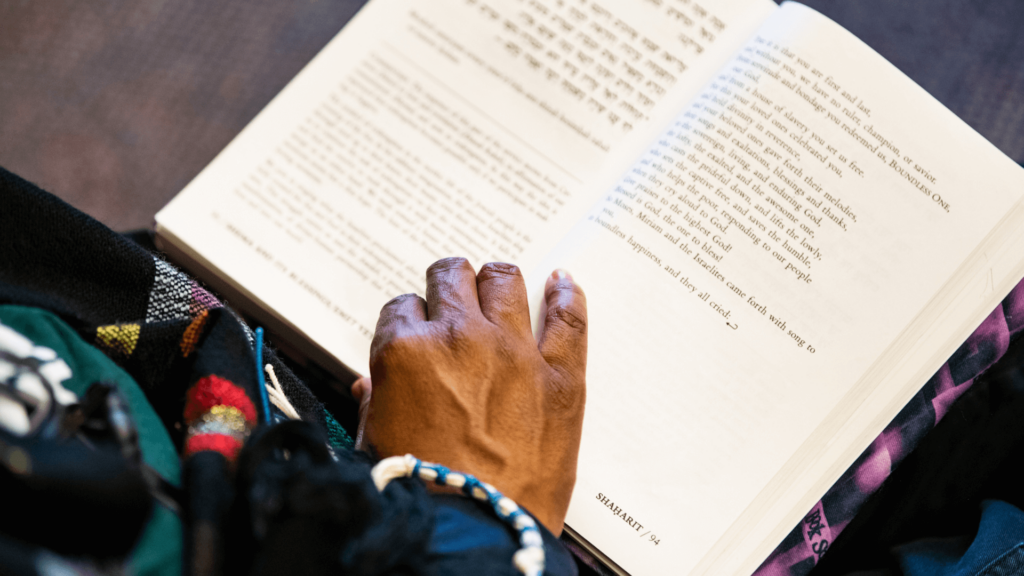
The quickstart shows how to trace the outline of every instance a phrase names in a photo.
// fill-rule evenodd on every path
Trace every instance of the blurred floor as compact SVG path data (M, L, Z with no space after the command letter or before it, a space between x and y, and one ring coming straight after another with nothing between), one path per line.
M63 198L117 230L150 226L154 214L202 169L318 51L364 3L358 0L283 1L275 0L218 1L192 0L93 1L61 0L1 0L0 5L0 164Z
M0 164L53 192L117 230L149 227L154 214L212 159L363 4L363 0L143 0L132 2L109 0L1 0L0 5ZM1019 0L810 0L810 4L858 35L1016 161L1024 161L1024 33L1024 3Z

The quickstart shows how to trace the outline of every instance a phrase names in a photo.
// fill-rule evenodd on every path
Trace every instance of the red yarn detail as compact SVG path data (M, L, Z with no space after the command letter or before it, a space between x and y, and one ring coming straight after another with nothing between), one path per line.
M186 392L186 403L183 415L186 423L191 423L217 405L225 405L235 407L241 411L248 424L256 424L256 411L253 403L243 389L226 379L214 375L210 375L202 378Z
M185 443L184 456L188 457L198 452L207 451L215 451L221 453L230 461L234 461L239 451L242 447L242 443L235 438L227 435L213 433L196 435L188 438Z

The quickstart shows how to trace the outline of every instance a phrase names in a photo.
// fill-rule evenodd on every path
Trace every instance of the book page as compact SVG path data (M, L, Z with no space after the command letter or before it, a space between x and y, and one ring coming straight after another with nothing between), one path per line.
M775 6L768 0L648 0L641 2L625 0L373 0L205 171L156 217L162 236L193 251L204 264L225 276L356 371L367 373L369 343L380 307L398 293L423 292L425 267L442 256L462 255L478 266L488 261L509 261L531 269L627 166Z
M540 267L566 267L587 293L590 324L588 398L577 483L567 524L631 574L750 574L908 399L1020 278L1022 170L852 35L806 7L786 3L758 32ZM815 550L826 551L829 537L819 531L806 535Z

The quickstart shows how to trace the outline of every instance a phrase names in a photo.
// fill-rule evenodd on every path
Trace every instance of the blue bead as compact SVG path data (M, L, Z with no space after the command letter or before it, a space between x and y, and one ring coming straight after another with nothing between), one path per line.
M474 489L480 487L480 483L476 478L472 476L467 474L465 476L466 480L462 488L462 492L471 497L475 497L473 493Z
M485 487L484 489L488 494L488 499L491 505L495 510L499 510L498 504L499 500L503 497L501 493L494 490L487 490Z
M437 476L434 481L438 485L445 485L446 483L447 477L450 471L449 469L441 465L436 465L434 468L437 474Z

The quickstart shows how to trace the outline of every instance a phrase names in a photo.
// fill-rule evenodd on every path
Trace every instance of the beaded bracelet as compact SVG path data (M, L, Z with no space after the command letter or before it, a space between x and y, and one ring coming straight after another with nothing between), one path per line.
M424 481L432 481L438 485L458 488L466 495L481 501L488 502L500 519L515 529L518 534L521 547L513 556L513 564L522 574L530 576L541 576L545 567L545 556L542 537L536 522L511 499L503 495L492 486L477 479L470 475L451 471L442 465L424 462L409 454L382 459L373 469L371 474L378 491L382 492L391 480L402 477L417 477Z

